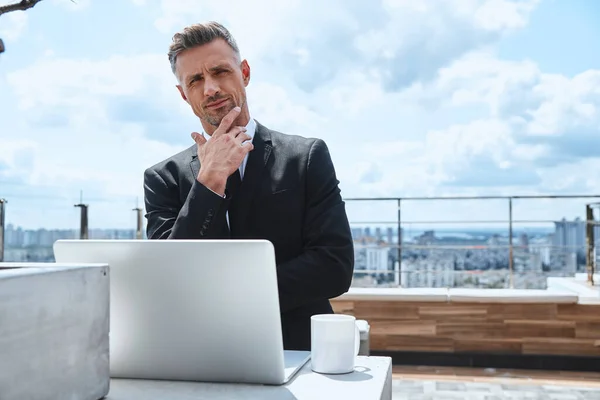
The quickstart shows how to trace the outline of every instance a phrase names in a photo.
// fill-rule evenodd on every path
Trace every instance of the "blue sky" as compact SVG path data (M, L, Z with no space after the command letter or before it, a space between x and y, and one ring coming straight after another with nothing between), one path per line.
M252 116L272 129L323 139L330 145L344 197L557 194L600 194L600 52L594 51L595 38L600 37L600 3L593 0L470 0L409 2L402 0L367 1L274 1L111 0L44 0L31 10L0 16L0 34L7 48L0 61L0 197L8 198L7 222L31 228L77 228L79 215L74 206L83 190L83 200L90 204L90 227L109 228L134 227L136 218L130 208L143 203L142 175L145 168L192 144L189 132L200 129L199 122L179 96L165 54L173 34L187 24L214 19L225 23L235 36L253 71L248 92ZM462 202L408 203L403 214L407 220L503 219L507 214L506 202ZM515 218L549 220L582 215L585 200L565 201L519 201L515 206ZM348 205L351 220L394 220L396 204L352 203Z

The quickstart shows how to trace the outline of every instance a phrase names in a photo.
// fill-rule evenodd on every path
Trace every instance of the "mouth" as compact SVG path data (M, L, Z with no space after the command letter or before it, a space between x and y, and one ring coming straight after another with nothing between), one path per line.
M206 108L211 109L217 109L225 105L228 101L228 99L221 99L223 100L218 100L218 101L207 104Z

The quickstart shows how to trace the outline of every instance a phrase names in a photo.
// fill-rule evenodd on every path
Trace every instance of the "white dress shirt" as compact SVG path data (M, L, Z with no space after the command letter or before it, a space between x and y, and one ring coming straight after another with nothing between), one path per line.
M254 137L256 128L256 123L251 116L247 125L246 126L247 131L245 132L251 137L250 141L252 141ZM243 181L244 175L249 153L247 153L239 168L240 176ZM207 134L203 130L202 134L207 141L210 140L211 136ZM229 222L228 211L226 214L226 220L229 227Z

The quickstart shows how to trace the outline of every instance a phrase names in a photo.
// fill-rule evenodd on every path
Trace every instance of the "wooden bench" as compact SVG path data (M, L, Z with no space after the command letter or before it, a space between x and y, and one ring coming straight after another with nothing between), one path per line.
M600 357L600 304L579 304L577 293L542 290L482 289L452 289L352 288L349 292L331 301L335 312L353 315L358 319L367 320L370 326L370 349L372 354L398 355L393 360L410 359L410 352L425 358L426 354L436 355L441 359L449 360L453 357L459 362L473 363L477 355L494 356L557 356Z

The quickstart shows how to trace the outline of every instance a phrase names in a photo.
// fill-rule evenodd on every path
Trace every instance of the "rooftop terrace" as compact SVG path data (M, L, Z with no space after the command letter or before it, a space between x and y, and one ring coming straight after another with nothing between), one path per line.
M415 221L401 219L400 208L405 199L365 199L398 202L397 221L352 221L353 230L360 226L387 226L386 231L373 229L368 235L355 235L357 263L351 291L331 301L336 312L353 315L368 322L370 326L370 355L387 355L393 359L393 399L410 399L600 399L600 277L597 273L596 232L598 223L593 214L593 206L583 203L587 217L580 222L567 222L563 240L522 243L515 236L515 226L522 222L512 217L512 197L508 198L510 214L506 222L507 236L482 243L438 243L428 233L411 242L403 236L403 229Z
M589 199L596 196L498 196L489 197L348 199L349 209L366 205L397 210L397 214L387 221L352 221L356 242L355 278L351 290L333 301L336 312L350 314L370 323L370 347L373 354L392 356L395 365L421 365L490 368L523 368L533 370L557 370L600 371L600 277L596 274L597 254L598 218L594 215L597 205ZM506 201L508 214L505 220L452 221L451 212L446 221L415 221L406 216L406 205L416 202L440 201L443 208L450 202L472 200L481 208L486 201ZM516 219L513 207L517 201L556 201L560 199L576 202L584 218L574 221ZM424 230L422 234L409 238L404 229L408 226L443 226L446 222L455 225L460 222L466 231L472 225L489 226L494 224L507 230L503 233L465 239L456 234L452 239L437 237L434 230ZM552 234L524 234L516 238L516 227L525 224L551 224Z
M498 369L487 369L436 367L418 367L394 366L393 371L392 399L431 400L446 400L450 399L473 400L529 399L552 400L593 400L600 399L600 373L565 372Z
M550 278L547 290L420 288L364 288L356 287L333 301L335 311L367 320L370 326L370 354L391 356L393 361L393 399L455 399L472 400L513 399L600 399L600 287L587 284L585 273L571 278Z

